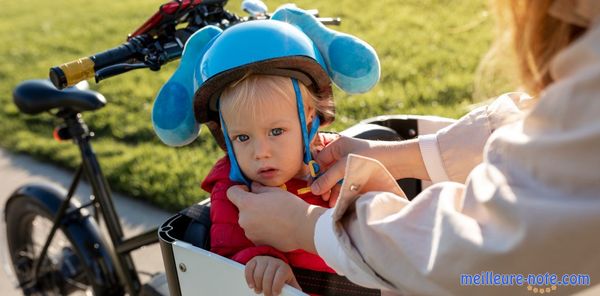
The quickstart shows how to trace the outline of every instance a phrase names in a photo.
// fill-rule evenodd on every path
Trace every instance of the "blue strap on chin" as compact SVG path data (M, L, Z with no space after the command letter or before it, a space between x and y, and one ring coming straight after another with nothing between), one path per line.
M296 79L292 78L292 82L296 97L298 113L299 116L304 146L304 163L308 165L310 173L313 178L318 176L320 168L316 162L312 158L310 150L310 143L316 134L320 125L320 119L316 115L312 122L310 133L307 132L307 128L303 104L303 100L301 92L298 83Z
M228 135L227 128L222 115L220 108L219 100L217 100L217 108L219 111L219 115L220 121L223 131L223 135L225 142L228 155L230 160L231 166L229 176L230 180L240 183L246 184L250 189L251 183L243 174L239 166L234 152L233 147Z

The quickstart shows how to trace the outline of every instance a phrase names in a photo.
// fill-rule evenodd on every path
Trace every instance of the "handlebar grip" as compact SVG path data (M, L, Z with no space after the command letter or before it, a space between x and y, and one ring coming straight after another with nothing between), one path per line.
M94 70L95 63L90 57L85 57L51 68L49 75L51 81L57 88L62 89L66 87L74 85L79 82L86 79L94 77L95 73L95 68Z
M140 36L109 50L87 57L82 58L51 68L49 74L51 82L59 89L74 85L79 82L95 76L96 71L116 64L123 63L132 58L143 48L144 37Z

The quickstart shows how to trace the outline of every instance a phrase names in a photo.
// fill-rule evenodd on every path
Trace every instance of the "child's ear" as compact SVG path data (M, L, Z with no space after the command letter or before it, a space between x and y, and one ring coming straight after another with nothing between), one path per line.
M307 122L311 122L315 117L316 115L316 111L311 105L307 106L307 113L306 111L307 117Z

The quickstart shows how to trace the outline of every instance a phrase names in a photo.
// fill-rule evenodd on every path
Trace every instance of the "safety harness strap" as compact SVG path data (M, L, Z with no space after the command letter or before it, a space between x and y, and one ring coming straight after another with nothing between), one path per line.
M346 277L332 273L304 269L292 267L293 272L303 292L310 294L327 295L361 296L371 296L369 295L377 296L381 295L380 290L367 288L355 284L348 280Z

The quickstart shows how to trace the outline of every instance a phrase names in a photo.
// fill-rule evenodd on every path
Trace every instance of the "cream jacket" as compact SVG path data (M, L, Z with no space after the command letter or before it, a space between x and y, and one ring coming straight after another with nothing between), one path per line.
M427 169L435 183L409 203L384 169L377 161L356 156L350 157L338 204L319 218L315 232L315 243L318 252L330 266L356 283L380 289L389 294L422 295L529 295L542 294L565 295L600 284L600 22L597 2L580 0L576 10L567 14L590 26L589 31L553 59L551 72L556 81L545 90L534 107L528 113L520 113L519 106L527 97L516 94L501 96L492 105L475 110L435 135L422 137L420 143ZM511 275L557 275L559 282L564 274L588 275L591 283L581 286L553 286L545 282L513 284L508 286L488 285L461 285L461 276Z

